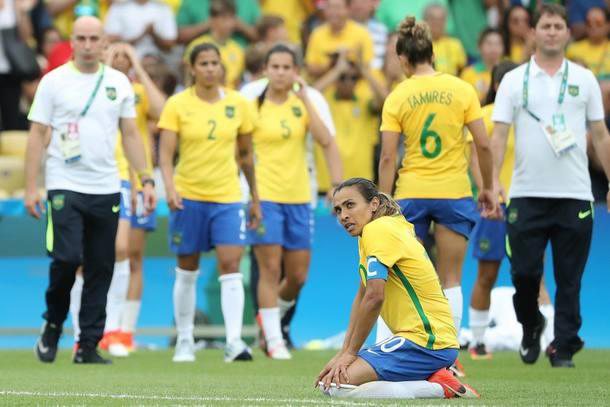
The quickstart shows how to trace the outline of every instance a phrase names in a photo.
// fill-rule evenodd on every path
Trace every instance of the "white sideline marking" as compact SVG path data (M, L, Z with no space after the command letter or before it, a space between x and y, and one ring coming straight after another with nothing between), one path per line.
M297 404L312 404L317 405L326 402L335 405L359 405L363 406L374 405L369 403L359 403L351 401L343 401L329 398L311 399L270 398L256 397L245 398L225 397L174 396L164 395L144 395L122 394L86 393L60 392L38 392L26 391L0 390L0 396L50 397L52 398L71 397L98 398L120 399L129 400L151 400L180 401L213 402L220 402L224 401L229 402L278 403Z

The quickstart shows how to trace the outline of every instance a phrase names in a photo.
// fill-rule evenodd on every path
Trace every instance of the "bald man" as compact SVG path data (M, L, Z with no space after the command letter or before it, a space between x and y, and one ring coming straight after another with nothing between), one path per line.
M81 17L75 21L72 38L73 60L44 76L39 85L29 116L31 126L26 155L26 184L25 205L29 214L38 219L45 211L47 216L46 249L51 259L49 285L46 292L46 308L42 333L36 345L36 353L40 361L49 363L55 360L58 343L69 308L70 290L74 282L77 268L82 263L84 282L79 320L81 332L74 363L111 363L97 353L97 345L103 334L107 293L112 278L115 255L115 242L120 206L120 183L115 157L117 131L121 130L123 147L130 165L137 173L142 182L146 211L153 211L156 203L153 180L146 170L144 151L135 121L134 92L125 74L99 63L106 44L101 23L96 17ZM47 198L44 206L38 191L37 180L44 149L48 152L45 165ZM46 145L45 136L50 129L51 135L50 143Z

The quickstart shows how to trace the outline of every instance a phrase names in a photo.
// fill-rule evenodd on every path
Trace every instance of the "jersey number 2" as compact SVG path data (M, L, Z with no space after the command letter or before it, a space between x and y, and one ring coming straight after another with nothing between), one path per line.
M207 139L210 140L216 140L215 130L217 125L216 121L212 119L208 120L208 125L210 125L210 128Z
M422 130L420 137L420 143L423 156L429 159L436 158L440 153L442 148L440 135L435 131L430 129L431 124L435 117L436 113L430 113L427 117ZM434 143L434 148L432 151L428 150L428 142L431 137Z

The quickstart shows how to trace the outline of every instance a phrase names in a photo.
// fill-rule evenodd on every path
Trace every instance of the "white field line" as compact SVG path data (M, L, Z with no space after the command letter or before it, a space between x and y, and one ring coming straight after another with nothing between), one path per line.
M59 398L69 397L115 399L141 401L147 400L152 401L166 401L185 402L189 401L198 402L228 402L251 403L274 403L297 404L309 404L318 405L325 402L328 402L334 405L350 405L371 406L375 404L349 401L345 401L327 398L313 399L281 398L249 397L244 398L232 397L209 397L191 396L151 395L117 394L93 393L61 392L38 392L28 391L0 390L0 396L40 397Z

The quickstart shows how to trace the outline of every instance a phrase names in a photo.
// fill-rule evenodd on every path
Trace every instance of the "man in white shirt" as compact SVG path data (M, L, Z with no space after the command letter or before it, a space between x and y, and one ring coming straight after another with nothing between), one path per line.
M79 319L81 332L74 363L110 363L98 354L96 348L104 329L106 299L113 272L115 256L115 237L118 223L120 184L115 155L118 130L122 132L122 142L128 161L141 178L147 211L153 211L156 203L153 180L147 173L143 146L135 123L134 93L131 84L125 75L99 62L106 44L101 23L96 17L81 17L75 22L71 42L73 49L74 60L54 70L41 80L29 116L32 123L26 154L26 185L25 206L29 213L38 219L44 210L36 183L44 148L48 145L48 156L46 161L47 219L46 247L51 259L49 285L46 292L47 309L43 316L46 321L36 347L37 356L43 362L53 362L57 352L57 344L69 309L70 293L78 266L83 265L84 284Z
M137 54L140 58L147 54L158 54L162 52L169 52L176 41L178 32L174 14L169 6L160 1L144 0L129 0L122 2L115 2L110 6L105 21L105 30L111 42L120 41L127 42L134 46Z
M515 166L507 214L507 253L510 259L512 279L516 290L513 300L518 321L522 324L523 336L519 353L524 363L535 363L540 353L540 338L546 323L537 303L540 282L543 271L543 259L545 248L550 240L553 251L554 273L557 287L554 324L555 338L547 350L552 367L573 367L572 356L583 347L584 343L577 334L581 326L580 305L580 286L590 247L593 219L592 197L586 150L586 132L591 132L593 144L606 173L610 179L610 139L606 131L600 88L592 72L564 58L564 50L570 36L564 7L552 4L543 4L534 19L534 32L536 52L529 62L506 74L498 89L493 116L494 128L492 140L496 177L500 173L510 124L515 125Z

